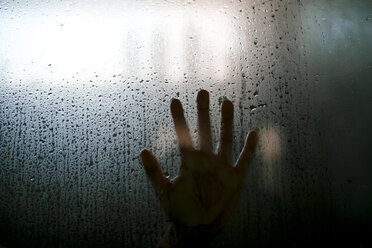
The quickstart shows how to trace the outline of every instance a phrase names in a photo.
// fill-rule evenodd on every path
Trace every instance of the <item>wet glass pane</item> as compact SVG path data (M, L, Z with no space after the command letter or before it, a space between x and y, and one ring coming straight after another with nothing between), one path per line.
M348 242L358 246L367 246L372 220L372 135L371 131L372 121L372 2L360 0L325 1L274 0L242 1L167 1L163 0L145 1L0 1L0 244L9 247L156 247L171 221L164 214L138 157L142 149L148 148L157 156L164 172L173 177L177 175L180 158L169 107L172 98L179 98L183 104L194 143L198 147L196 96L201 88L209 91L213 142L216 149L219 139L221 102L229 98L234 103L233 160L237 159L249 129L258 130L260 137L255 156L247 174L240 201L227 225L214 241L213 247L309 246L315 244L341 245Z

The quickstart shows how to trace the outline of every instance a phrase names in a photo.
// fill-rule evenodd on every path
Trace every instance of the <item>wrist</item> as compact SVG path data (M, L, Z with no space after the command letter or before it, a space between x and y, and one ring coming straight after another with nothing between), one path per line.
M163 238L159 244L159 248L176 248L191 247L196 245L202 247L208 247L209 245L217 234L220 229L212 226L213 225L202 225L194 227L190 227L177 223L173 223L168 230L167 234Z

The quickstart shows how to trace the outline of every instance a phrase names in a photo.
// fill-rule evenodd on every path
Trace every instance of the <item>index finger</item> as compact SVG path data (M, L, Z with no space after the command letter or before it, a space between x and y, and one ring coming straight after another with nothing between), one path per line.
M180 151L184 148L188 149L192 149L193 148L192 141L189 129L184 116L184 113L181 102L177 99L173 99L171 103L171 112L174 123L176 134L178 138L178 140Z

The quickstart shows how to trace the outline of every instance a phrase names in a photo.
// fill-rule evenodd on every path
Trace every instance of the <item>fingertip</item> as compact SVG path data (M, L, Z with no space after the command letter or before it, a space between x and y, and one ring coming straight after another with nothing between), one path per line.
M252 130L252 132L251 130L247 136L246 143L249 150L254 150L258 142L259 136L257 131L256 130Z
M209 92L206 90L202 89L198 92L197 99L203 98L205 98L209 97Z
M153 174L157 169L156 159L150 151L146 149L143 149L140 154L141 160L145 170L148 175Z
M255 150L256 146L258 142L258 132L254 130L251 130L247 136L246 140L245 145L236 164L236 168L239 170L243 170L243 171L247 168Z
M227 99L223 101L222 106L222 110L221 108L222 114L222 118L229 118L233 115L234 109L233 103L229 100Z
M181 107L182 110L182 105L179 99L173 98L172 98L170 106L172 114L173 113L174 113L178 112Z
M259 135L257 131L255 130L253 130L249 132L248 137L249 140L252 140L252 142L254 141L256 143L258 141Z
M209 92L206 90L203 89L199 91L197 97L197 101L198 107L202 107L204 108L209 106Z
M149 150L145 149L143 149L140 154L140 155L144 155L144 154L149 152Z
M142 161L147 158L150 152L149 150L145 149L143 149L140 154L140 157Z
M222 104L222 109L231 110L233 109L233 104L231 100L227 99L225 99Z

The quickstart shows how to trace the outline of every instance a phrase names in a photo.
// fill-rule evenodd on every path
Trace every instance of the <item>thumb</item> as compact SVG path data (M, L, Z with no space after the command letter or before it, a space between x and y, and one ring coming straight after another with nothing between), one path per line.
M140 157L142 162L146 173L152 184L159 199L161 199L162 194L164 194L168 189L170 184L170 180L164 176L157 159L153 153L146 149L145 149L141 152Z

